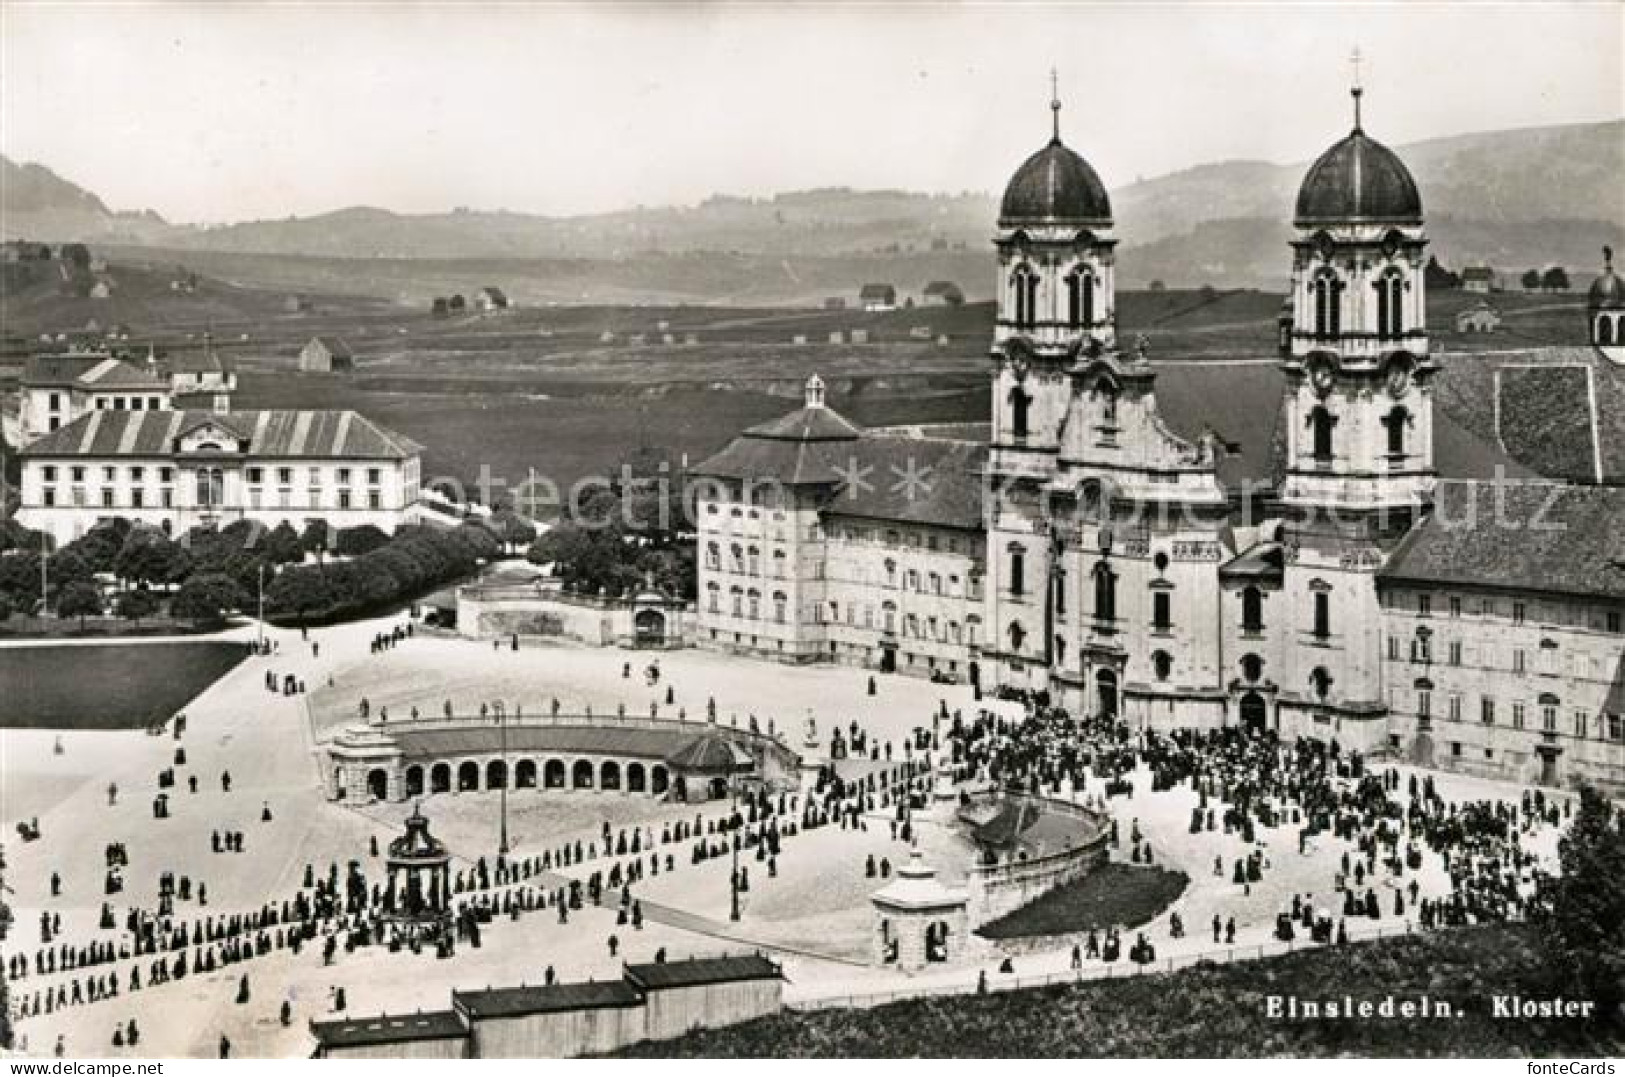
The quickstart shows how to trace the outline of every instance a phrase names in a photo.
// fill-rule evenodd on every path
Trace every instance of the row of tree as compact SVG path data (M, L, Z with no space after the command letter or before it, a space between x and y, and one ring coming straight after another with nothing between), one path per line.
M499 555L503 544L491 527L479 522L467 522L447 531L420 525L403 526L381 544L346 560L287 566L279 572L266 591L268 614L276 619L304 623L355 617L415 598L430 589L469 576L481 561Z

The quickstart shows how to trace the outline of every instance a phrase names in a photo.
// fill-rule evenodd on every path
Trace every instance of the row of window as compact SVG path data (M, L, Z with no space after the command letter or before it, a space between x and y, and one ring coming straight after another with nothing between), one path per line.
M117 490L108 486L98 489L97 507L108 509L122 508L141 509L150 507L175 508L173 487L165 486L157 490L157 500L152 506L147 503L148 490L142 486L126 489L124 503L120 503ZM280 490L274 507L257 490L248 492L247 507L258 509L271 507L290 508L323 508L320 489L311 489L304 503L296 506L289 490ZM222 488L215 477L204 473L199 473L194 507L208 509L228 506ZM79 508L89 507L91 503L87 489L81 486L70 487L67 506ZM348 488L336 491L333 508L346 509L357 508L356 499ZM48 508L63 506L55 486L45 486L41 492L41 504ZM368 490L364 499L367 509L378 510L384 508L381 490Z
M100 410L112 410L149 411L166 410L164 399L159 396L137 397L109 397L97 396L95 400L95 409ZM53 395L51 410L58 410Z
M268 471L274 470L277 484L287 486L294 482L294 468L284 467L269 469L257 465L245 468L246 481L250 485L260 485ZM141 465L130 465L124 469L129 483L138 484L146 481L148 468ZM62 470L56 465L42 465L41 470L42 481L47 484L57 482ZM66 469L72 483L84 483L89 469L85 465L74 465ZM370 467L365 469L366 485L377 486L382 482L382 468ZM99 468L103 482L117 482L119 468L113 465L104 465ZM353 476L353 468L340 466L335 472L336 480L340 485L351 484ZM176 468L169 466L161 466L154 469L163 483L173 483ZM321 483L322 468L312 467L307 470L308 481L313 487Z
M1462 640L1451 640L1446 643L1443 664L1452 667L1471 665L1487 669L1506 668L1519 675L1529 670L1528 650L1516 646L1510 650L1510 666L1498 665L1499 652L1494 644L1484 643L1469 648ZM1594 657L1582 651L1562 652L1555 642L1546 640L1538 650L1538 672L1548 675L1565 675L1586 678L1596 678L1599 674ZM1412 638L1407 652L1409 662L1416 664L1432 664L1435 660L1435 650L1431 636L1423 632ZM1389 661L1401 662L1401 638L1396 635L1389 635L1386 654Z
M1535 609L1535 620L1561 624L1573 627L1584 627L1590 622L1585 607L1558 605L1554 612L1538 604ZM1601 624L1607 632L1619 634L1625 627L1625 618L1619 610L1606 610ZM1474 616L1497 617L1501 607L1494 597L1483 597L1477 600ZM1417 615L1422 618L1432 617L1433 611L1433 595L1424 592L1414 595ZM1511 601L1509 617L1514 625L1524 625L1528 619L1529 607L1525 601ZM1452 595L1447 598L1447 613L1452 619L1463 616L1464 604L1461 597ZM1403 599L1397 596L1392 604L1395 609L1403 608Z
M1078 268L1067 274L1062 280L1066 303L1066 327L1072 329L1082 329L1096 324L1097 280L1088 269ZM1038 292L1041 276L1030 265L1023 263L1015 268L1010 277L1010 309L1013 323L1019 328L1033 328L1038 322Z
M1589 731L1596 739L1617 741L1625 740L1625 733L1620 714L1597 714L1593 723L1585 710L1576 708L1571 713L1570 730L1575 737L1586 739ZM1556 734L1560 731L1560 703L1554 700L1538 702L1541 732ZM1479 719L1482 725L1495 726L1498 720L1498 701L1493 696L1480 696ZM1419 718L1433 719L1433 690L1422 688L1415 691L1415 712ZM1446 700L1445 719L1456 722L1463 721L1464 699L1460 693L1451 693ZM1511 728L1515 730L1526 729L1528 706L1525 701L1513 701L1510 708ZM1395 698L1390 701L1395 710L1399 709L1398 690L1394 690Z
M1309 288L1312 307L1314 336L1321 339L1337 338L1342 333L1342 298L1347 286L1330 270L1322 270L1311 282ZM1392 269L1371 284L1375 295L1378 337L1399 338L1405 331L1404 295L1406 283L1401 272Z

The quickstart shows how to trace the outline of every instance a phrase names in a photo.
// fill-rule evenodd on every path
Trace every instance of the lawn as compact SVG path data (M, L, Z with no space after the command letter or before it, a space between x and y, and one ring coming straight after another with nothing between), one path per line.
M1153 920L1184 892L1189 880L1185 873L1157 867L1112 862L1083 877L1053 889L1024 906L977 928L977 934L992 940L1072 934L1115 927L1129 929Z
M172 715L248 656L244 644L216 641L161 643L15 647L0 649L0 728L111 729L141 728Z
M674 1041L639 1044L622 1053L634 1057L1256 1057L1261 1056L1456 1057L1607 1057L1625 1050L1625 1027L1617 1013L1591 1024L1579 1019L1518 1019L1493 1017L1492 996L1505 994L1541 999L1558 996L1535 933L1521 927L1492 926L1303 951L1275 958L1069 986L903 1002L879 1007L781 1014L729 1028L694 1032ZM1454 1017L1291 1020L1267 1015L1270 996L1295 996L1298 1000L1410 1001L1424 996L1451 1003Z

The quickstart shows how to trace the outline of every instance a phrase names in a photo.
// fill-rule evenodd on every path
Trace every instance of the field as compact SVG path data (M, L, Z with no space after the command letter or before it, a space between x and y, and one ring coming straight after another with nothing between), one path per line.
M1068 935L1115 927L1127 931L1157 918L1185 889L1189 880L1183 872L1115 862L1106 864L1079 879L1053 889L1028 904L977 929L984 938L1000 940L1038 936ZM1204 925L1186 925L1200 931ZM1133 941L1125 939L1125 948Z
M1534 933L1519 927L1481 927L1296 953L1271 959L1061 987L905 1002L869 1009L782 1014L726 1029L692 1033L678 1040L636 1046L622 1053L633 1057L1178 1057L1336 1056L1401 1057L1608 1057L1625 1049L1625 1027L1616 1013L1599 1021L1497 1018L1492 1015L1492 995L1550 998L1559 995ZM1270 996L1292 996L1305 1000L1415 1000L1422 996L1451 1003L1455 1018L1294 1020L1268 1016Z
M0 656L0 728L109 729L138 729L170 716L247 657L247 648L235 642L194 642L105 645L53 645L2 648Z

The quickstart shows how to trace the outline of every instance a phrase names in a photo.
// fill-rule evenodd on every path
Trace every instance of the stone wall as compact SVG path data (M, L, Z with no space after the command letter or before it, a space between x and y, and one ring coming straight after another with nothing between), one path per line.
M1055 888L1087 875L1106 861L1109 830L1097 815L1071 802L1021 794L1001 794L1006 802L1033 804L1047 813L1073 817L1089 825L1094 834L1078 846L1049 855L1024 860L1012 859L993 865L975 865L968 871L966 883L969 894L968 919L972 929L1012 912Z

